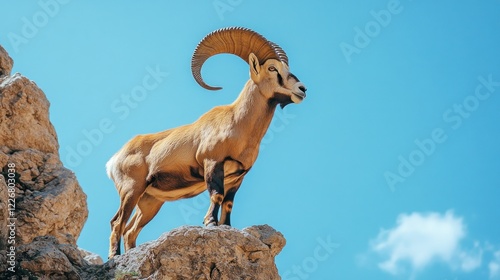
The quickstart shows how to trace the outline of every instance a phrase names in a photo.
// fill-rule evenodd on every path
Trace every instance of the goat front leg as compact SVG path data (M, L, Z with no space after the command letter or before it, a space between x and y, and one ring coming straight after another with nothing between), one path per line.
M225 194L221 207L222 208L220 218L220 224L231 226L230 216L233 208L233 204L235 195L239 188L243 180L244 175L247 171L243 171L238 179L234 182L232 186L228 185L225 185L228 189Z
M239 187L239 185L237 186L232 188L227 191L223 200L220 220L220 224L231 226L230 217L232 211L234 199L234 197Z
M207 159L204 161L205 179L210 198L210 205L208 210L204 218L204 226L213 226L218 225L218 212L221 205L224 199L224 162L219 162L212 160Z

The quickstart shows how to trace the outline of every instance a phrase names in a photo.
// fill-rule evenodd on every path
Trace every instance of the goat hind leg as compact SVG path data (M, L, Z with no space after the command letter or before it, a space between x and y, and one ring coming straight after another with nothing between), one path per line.
M121 235L117 235L113 229L113 227L115 223L119 216L120 210L119 208L117 212L110 221L111 227L110 244L109 252L108 254L108 258L110 259L115 255L120 255L121 253L120 247L121 239Z
M125 229L124 234L124 241L125 251L136 247L136 240L139 234L143 227L151 221L153 217L157 214L164 202L159 200L152 196L146 193L144 193L137 203L137 208L135 213L131 220Z
M126 223L130 217L134 208L145 189L145 184L132 183L126 188L121 188L129 191L128 192L120 193L121 200L120 207L118 211L111 221L111 226L110 245L108 258L110 259L114 256L120 253L120 241L124 231Z

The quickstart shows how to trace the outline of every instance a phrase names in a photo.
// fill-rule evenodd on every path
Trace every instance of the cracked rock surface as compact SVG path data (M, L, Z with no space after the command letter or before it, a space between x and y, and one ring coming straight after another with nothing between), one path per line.
M2 176L7 177L8 169L8 164L15 164L15 193L16 207L15 212L17 220L16 241L17 245L29 243L37 236L52 235L61 242L65 242L67 233L77 239L87 218L88 213L87 209L86 196L79 185L74 173L64 167L60 160L58 151L59 147L55 130L49 119L49 103L44 94L34 82L19 74L11 76L0 77L0 164ZM0 61L8 61L6 58Z
M283 235L268 225L250 227L240 230L226 226L211 227L185 226L178 228L164 234L156 240L142 244L123 255L115 257L107 264L116 275L127 275L135 279L203 279L232 280L236 279L269 280L280 279L274 260L275 256L281 251L286 242Z
M7 264L6 251L15 246L16 254L16 273L23 269L35 272L24 274L40 277L61 275L67 277L76 275L76 269L73 265L83 265L76 243L88 215L86 196L79 184L74 173L64 167L59 157L59 145L55 130L49 119L49 102L41 89L32 81L18 73L11 75L13 61L0 45L0 214L0 274L5 273ZM9 243L8 236L15 232L15 243ZM6 275L0 275L0 279L11 279ZM49 242L41 242L41 237L48 238ZM8 178L13 179L15 183L8 184ZM23 249L30 248L25 254ZM70 262L77 259L77 263Z

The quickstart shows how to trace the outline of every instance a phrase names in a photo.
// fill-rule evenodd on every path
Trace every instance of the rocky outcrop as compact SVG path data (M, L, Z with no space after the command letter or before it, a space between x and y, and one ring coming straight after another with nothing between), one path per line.
M85 260L81 251L75 246L71 244L61 244L54 236L41 236L35 238L32 243L22 245L18 248L17 253L19 260L19 266L17 269L17 274L35 276L44 279L81 279L83 272L89 265Z
M105 264L96 255L77 248L69 242L62 244L54 237L50 236L36 237L31 243L20 246L17 251L19 262L16 272L16 276L35 277L42 279L86 279L93 280L114 279L187 280L197 279L220 280L246 279L251 280L273 280L280 279L274 260L275 256L281 251L286 242L282 234L267 225L251 227L239 230L226 226L204 228L197 226L183 226L164 234L156 240L142 244L123 255L117 256ZM6 274L2 278L0 272L0 279L19 279ZM94 260L94 264L88 257Z
M222 226L205 228L197 226L184 226L164 234L159 239L141 245L120 256L115 257L107 265L114 276L135 277L132 279L167 279L190 280L195 279L228 280L240 279L269 280L280 279L274 260L275 256L281 251L285 244L285 240L281 233L268 226L253 226L242 230L238 230L227 226Z
M269 280L280 279L274 260L285 244L282 234L268 226L254 226L241 230L225 226L207 228L191 226L185 226L164 234L159 239L141 245L103 264L99 256L78 248L76 243L88 215L86 198L73 173L62 165L59 157L57 135L49 119L49 102L36 84L19 74L10 75L13 62L0 45L0 275L0 279L187 279L231 280L236 279L262 279ZM13 273L7 267L11 268L10 252L14 252ZM14 197L15 207L8 199ZM15 238L15 243L10 244L11 238Z
M0 273L5 272L7 263L4 258L13 246L16 253L17 268L21 269L26 262L25 257L33 257L21 253L23 248L30 247L29 252L33 252L32 247L39 243L39 237L46 236L58 244L66 244L79 252L76 246L76 241L88 216L86 197L79 185L74 173L64 167L59 158L57 135L49 119L49 103L41 89L36 84L20 74L10 75L12 67L12 60L7 54L4 49L0 47L0 186L1 193L0 213L0 262ZM43 270L45 266L38 264L30 266L28 270L36 267Z
M7 165L10 164L15 173L16 201L15 209L16 227L16 241L18 245L29 243L37 236L52 235L62 242L66 241L66 234L70 234L77 239L88 216L86 197L78 183L74 174L63 166L59 158L57 135L49 119L49 103L44 94L35 83L19 74L11 76L5 76L0 81L0 165L5 178L7 171ZM10 72L11 64L0 68ZM2 57L1 61L12 61Z
M88 263L92 265L102 265L103 263L103 262L102 258L98 255L94 253L80 248L81 249L79 249L84 259Z
M4 48L0 45L0 79L4 76L9 76L13 66L13 61Z

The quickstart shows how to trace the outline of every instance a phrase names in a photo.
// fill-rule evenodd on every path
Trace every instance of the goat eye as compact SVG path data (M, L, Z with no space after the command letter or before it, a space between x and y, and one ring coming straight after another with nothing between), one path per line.
M273 66L271 66L267 69L270 71L277 71L275 67Z

